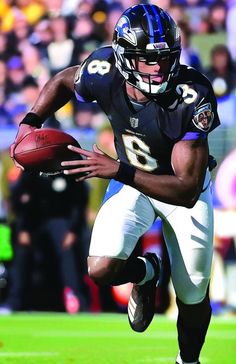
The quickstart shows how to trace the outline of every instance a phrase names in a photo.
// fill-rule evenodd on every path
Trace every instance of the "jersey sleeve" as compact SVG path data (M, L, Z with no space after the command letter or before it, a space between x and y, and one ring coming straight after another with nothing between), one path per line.
M192 114L186 130L184 136L183 134L182 140L192 140L196 139L207 138L208 134L218 126L220 125L220 122L217 110L217 103L212 87L210 83L208 83L207 87L204 87L204 92L199 92L199 96L194 106Z
M83 102L96 102L100 103L102 95L109 93L109 88L112 81L113 73L111 71L112 65L110 61L112 57L114 58L112 49L109 45L98 49L91 53L89 57L83 62L76 73L74 81L74 88L76 97L78 101Z
M77 71L75 75L74 83L74 87L75 95L78 101L81 102L91 102L95 101L95 97L92 94L89 82L88 71L87 69L89 61L90 61L90 57L88 57L80 66Z

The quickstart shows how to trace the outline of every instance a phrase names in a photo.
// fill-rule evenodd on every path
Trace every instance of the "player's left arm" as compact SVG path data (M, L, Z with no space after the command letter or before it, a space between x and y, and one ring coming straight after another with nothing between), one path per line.
M156 175L136 169L133 181L129 184L136 188L141 192L151 197L167 203L189 207L194 206L201 192L205 174L208 163L208 144L206 139L180 141L175 144L172 153L172 164L175 175ZM63 166L70 166L72 169L63 172L67 174L73 174L86 171L87 175L77 179L78 181L93 177L108 178L116 178L120 166L119 162L103 153L95 146L92 152L71 146L70 149L85 156L86 159L79 161L63 162Z
M206 139L199 139L197 140L179 141L174 146L171 158L172 166L175 174L173 176L169 175L161 175L157 176L138 170L136 171L134 181L134 186L142 192L152 197L167 203L184 206L189 208L193 207L196 202L197 201L202 190L205 175L208 164L208 144Z

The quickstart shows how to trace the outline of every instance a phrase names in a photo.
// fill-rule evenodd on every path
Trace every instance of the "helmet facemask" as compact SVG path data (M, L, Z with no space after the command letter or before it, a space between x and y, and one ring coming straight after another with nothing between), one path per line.
M138 89L144 93L152 95L152 96L169 91L179 71L180 45L180 39L178 29L174 21L166 12L154 5L137 5L126 10L117 22L114 33L112 45L116 61L116 66L125 79L127 83ZM155 74L148 73L147 66L144 73L140 71L140 62L144 62L147 65L153 65L158 63L160 67L160 71ZM169 64L168 68L160 66L159 62L164 62L164 59Z
M142 51L126 50L122 47L118 45L113 45L113 47L116 60L116 66L124 77L128 83L143 92L149 94L153 96L157 94L162 93L169 91L170 87L171 87L173 78L177 76L177 70L179 67L179 63L180 51L176 50L175 52L171 52L169 48L161 49L161 51L157 49L153 51L148 51L144 52ZM154 64L164 61L168 62L169 66L162 73L162 69L157 73L148 73L140 71L138 66L139 62L143 62L147 65L156 65ZM154 79L157 77L162 78L159 82Z

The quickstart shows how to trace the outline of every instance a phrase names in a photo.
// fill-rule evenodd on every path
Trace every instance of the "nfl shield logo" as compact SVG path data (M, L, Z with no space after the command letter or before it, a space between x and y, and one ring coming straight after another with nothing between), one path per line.
M130 117L130 124L132 128L137 128L138 127L139 119L138 118Z

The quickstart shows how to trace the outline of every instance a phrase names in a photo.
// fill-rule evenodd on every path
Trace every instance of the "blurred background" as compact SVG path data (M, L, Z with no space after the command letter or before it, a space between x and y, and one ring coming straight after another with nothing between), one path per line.
M82 312L125 312L131 285L99 288L88 278L86 264L91 229L108 181L96 179L82 183L75 183L67 177L61 175L50 178L30 175L15 168L9 156L9 146L14 140L18 124L29 110L44 84L51 76L65 68L82 62L92 51L101 46L110 44L115 23L125 8L140 2L129 0L112 1L80 0L1 0L0 5L0 218L0 314L9 314L20 311L60 311L75 314ZM189 65L203 72L211 80L218 103L218 109L222 125L209 135L210 153L216 158L218 163L213 172L213 183L215 226L214 246L215 250L210 293L214 315L236 315L236 116L236 25L236 0L215 1L211 0L154 0L151 2L168 11L176 21L181 29L182 47L181 63ZM73 135L84 148L90 149L95 141L106 153L114 156L113 135L106 117L96 104L78 104L73 100L60 109L45 125L62 129ZM172 315L176 313L172 286L170 281L169 264L162 236L161 223L158 219L153 226L140 241L136 249L142 252L153 251L161 255L164 263L160 285L157 290L156 311Z

